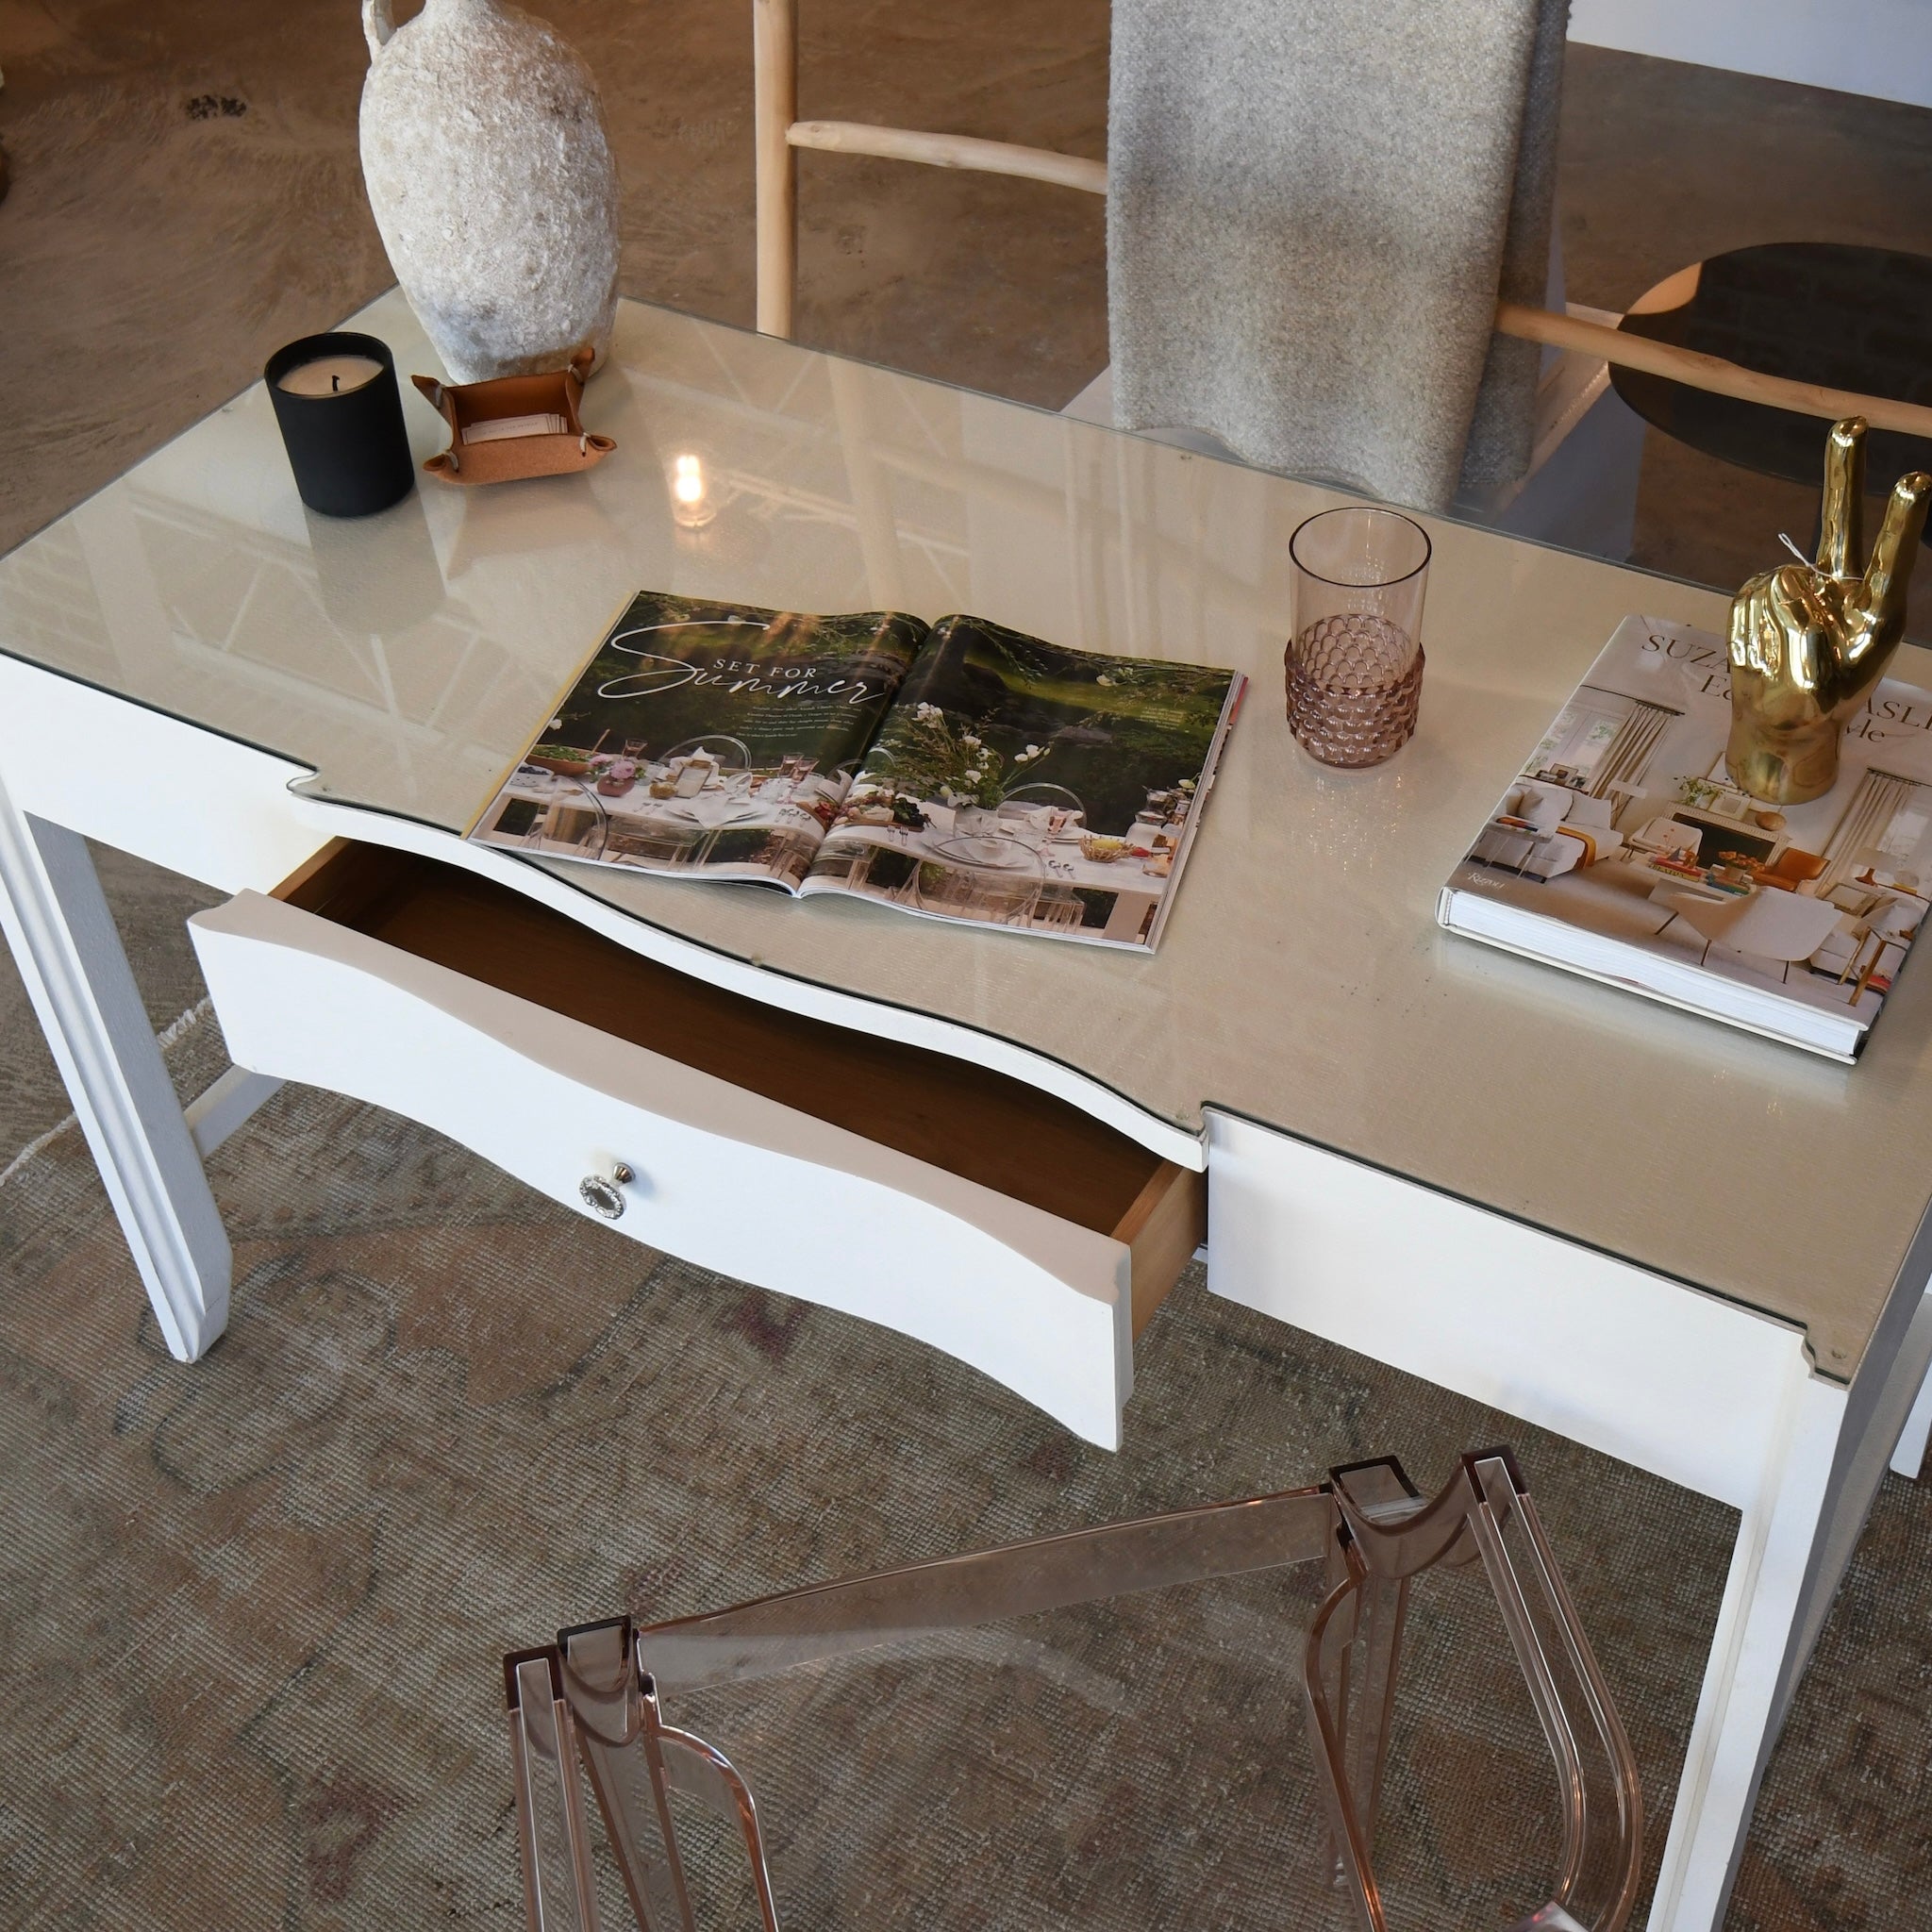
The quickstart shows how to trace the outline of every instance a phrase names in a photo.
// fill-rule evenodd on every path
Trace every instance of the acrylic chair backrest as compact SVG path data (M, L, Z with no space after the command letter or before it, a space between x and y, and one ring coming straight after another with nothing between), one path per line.
M1500 1449L1464 1457L1457 1474L1432 1501L1405 1512L1391 1507L1395 1465L1381 1462L1332 1472L1331 1482L1342 1525L1342 1575L1310 1624L1304 1665L1304 1694L1336 1852L1366 1932L1388 1932L1371 1854L1408 1582L1426 1569L1481 1563L1557 1769L1563 1828L1558 1871L1551 1900L1524 1924L1614 1932L1627 1922L1641 1876L1641 1793L1634 1757L1514 1457ZM1537 1588L1531 1596L1508 1547L1511 1531Z
M699 1932L671 1804L674 1793L702 1804L740 1834L765 1932L780 1925L756 1803L743 1779L714 1746L664 1722L662 1695L744 1683L919 1638L1178 1585L1322 1561L1331 1587L1309 1630L1305 1690L1316 1758L1330 1813L1333 1866L1350 1887L1368 1932L1386 1926L1370 1858L1408 1578L1438 1564L1483 1564L1557 1762L1566 1802L1563 1853L1549 1915L1524 1923L1567 1929L1561 1908L1578 1901L1585 1875L1602 1866L1602 1809L1589 1807L1567 1677L1580 1679L1597 1737L1612 1760L1623 1877L1583 1932L1617 1932L1628 1915L1641 1849L1634 1765L1512 1459L1498 1452L1467 1458L1441 1495L1424 1504L1392 1460L1339 1471L1324 1485L1041 1539L771 1596L724 1610L637 1629L625 1618L562 1631L556 1645L506 1659L519 1830L532 1932L596 1932L576 1761L589 1776L640 1932ZM1556 1671L1499 1537L1506 1522L1527 1534L1545 1616L1558 1630Z

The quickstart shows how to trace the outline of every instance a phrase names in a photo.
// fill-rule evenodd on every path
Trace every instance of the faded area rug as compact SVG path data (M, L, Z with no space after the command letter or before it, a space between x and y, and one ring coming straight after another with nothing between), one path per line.
M659 1618L856 1570L1317 1478L1331 1463L1394 1452L1431 1488L1461 1449L1508 1440L1522 1455L1643 1763L1655 1870L1735 1524L1725 1509L1215 1299L1192 1274L1142 1338L1124 1453L1091 1450L965 1368L865 1324L705 1274L559 1208L424 1129L338 1097L288 1089L221 1153L213 1176L238 1257L231 1329L200 1365L167 1358L77 1130L58 1130L0 1180L0 1627L12 1689L0 1722L0 1885L11 1924L79 1926L520 1924L498 1657L567 1623L621 1610ZM680 1714L771 1773L776 1875L791 1926L1330 1926L1343 1922L1326 1886L1295 1684L1313 1578L1214 1586L1043 1620L1026 1653L909 1663L783 1715L712 1697ZM1894 1485L1866 1542L1779 1762L1734 1924L1874 1927L1924 1872L1916 1752L1925 1668L1925 1512ZM1393 1757L1383 1859L1398 1924L1484 1926L1541 1897L1557 1826L1541 1743L1481 1586L1445 1576L1422 1592ZM217 1028L203 1019L180 1028L170 1054L185 1089L223 1064Z
M622 1607L658 1618L851 1571L1318 1478L1331 1463L1395 1452L1429 1488L1461 1449L1511 1440L1524 1457L1643 1761L1659 1849L1733 1526L1726 1511L1218 1301L1191 1275L1142 1339L1125 1453L1094 1451L965 1368L867 1324L708 1275L564 1211L421 1128L335 1096L288 1089L216 1158L214 1179L238 1257L232 1326L205 1362L185 1368L164 1355L78 1132L58 1132L0 1184L0 1265L10 1282L0 1357L0 1608L12 1688L0 1724L0 1874L10 1923L69 1926L519 1924L499 1655ZM1212 1586L1041 1620L1025 1655L894 1664L858 1702L829 1694L798 1708L772 1765L777 1877L793 1926L1333 1925L1295 1685L1313 1575ZM1482 1586L1445 1576L1420 1596L1387 1822L1387 1876L1407 1925L1491 1924L1541 1899L1557 1844L1554 1801L1533 1720ZM185 1084L221 1064L217 1029L202 1021L175 1042ZM729 1751L757 1715L716 1696L689 1710Z

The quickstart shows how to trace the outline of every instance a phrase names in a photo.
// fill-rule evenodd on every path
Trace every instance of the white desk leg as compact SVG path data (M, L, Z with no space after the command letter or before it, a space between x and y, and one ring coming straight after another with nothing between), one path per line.
M1863 1527L1907 1417L1932 1369L1932 1300L1924 1287L1932 1233L1923 1224L1850 1391L1797 1369L1786 1394L1757 1498L1743 1513L1649 1924L1654 1932L1713 1932L1723 1923L1765 1767Z
M1833 1456L1845 1407L1844 1391L1813 1378L1795 1363L1757 1497L1742 1515L1715 1628L1649 1920L1650 1932L1716 1932L1723 1920L1763 1770L1774 1740L1781 1670L1805 1602L1807 1566L1823 1523Z
M1932 1438L1932 1372L1928 1372L1908 1412L1890 1458L1890 1467L1895 1473L1909 1479L1918 1479L1923 1473L1929 1438ZM1928 1292L1927 1306L1922 1306L1920 1320L1932 1319L1932 1292Z
M228 1241L82 837L17 809L0 783L0 920L146 1288L167 1346L178 1360L200 1357L225 1325L232 1261Z

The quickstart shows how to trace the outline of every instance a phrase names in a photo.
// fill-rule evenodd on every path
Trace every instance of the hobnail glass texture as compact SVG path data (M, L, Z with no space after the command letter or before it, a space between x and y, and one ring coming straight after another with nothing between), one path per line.
M1295 739L1318 760L1339 767L1370 767L1391 756L1415 733L1424 662L1424 652L1407 633L1376 615L1342 612L1322 618L1303 631L1290 646L1286 658L1288 721Z
M1378 764L1398 750L1415 732L1424 666L1421 633L1431 545L1425 530L1397 511L1357 504L1319 512L1295 528L1290 542L1293 604L1292 639L1286 653L1288 720L1294 737L1312 757L1332 766L1359 768Z

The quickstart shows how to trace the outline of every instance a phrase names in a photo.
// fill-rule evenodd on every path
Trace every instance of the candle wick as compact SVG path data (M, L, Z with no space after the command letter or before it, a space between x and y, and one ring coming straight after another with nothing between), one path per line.
M339 374L332 375L331 380L332 382L332 391L339 392L341 386L341 377Z

